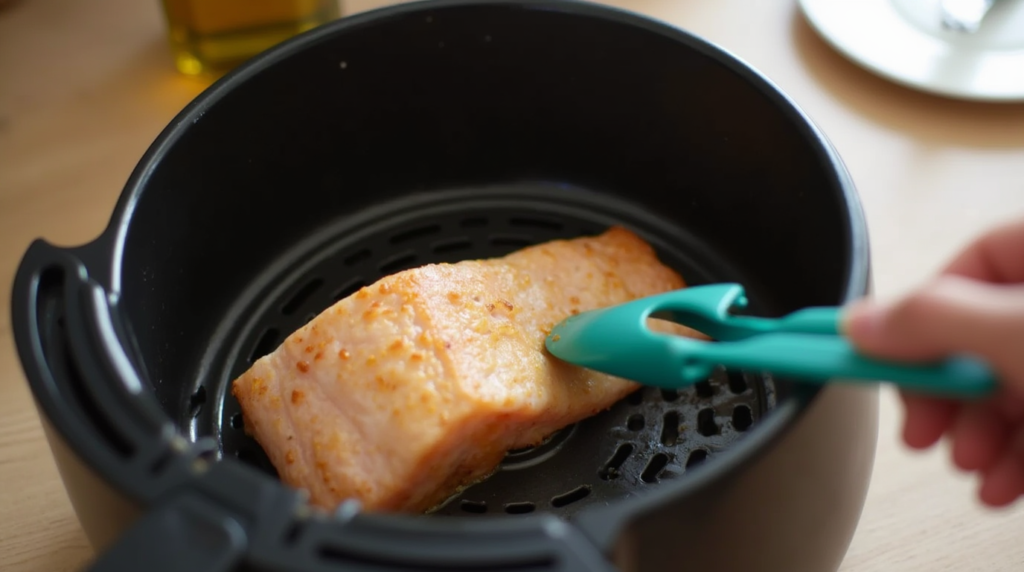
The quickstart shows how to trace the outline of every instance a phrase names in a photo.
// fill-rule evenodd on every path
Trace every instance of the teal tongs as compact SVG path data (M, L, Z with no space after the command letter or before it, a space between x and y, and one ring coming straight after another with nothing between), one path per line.
M716 367L769 374L781 379L812 383L841 381L876 383L886 381L915 392L955 398L980 398L992 393L997 383L993 372L985 362L968 356L952 356L933 363L901 363L878 360L859 354L840 331L841 308L815 307L799 310L777 319L739 315L732 312L748 305L744 289L738 283L694 286L572 316L555 326L546 339L547 351L566 362L652 386L676 389L707 379ZM710 337L713 342L653 331L646 326L648 317L660 318L687 326Z

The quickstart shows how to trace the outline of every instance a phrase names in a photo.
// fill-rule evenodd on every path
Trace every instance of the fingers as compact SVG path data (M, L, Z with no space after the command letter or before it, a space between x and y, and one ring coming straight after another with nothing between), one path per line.
M1024 392L1021 392L1015 388L1003 388L992 400L999 414L1010 423L1015 425L1020 424L1024 425Z
M1015 501L1024 491L1024 467L1022 467L1022 460L1018 457L1007 457L983 477L982 484L978 494L981 501L985 504L994 508L1000 508L1008 505Z
M954 401L904 393L900 394L906 410L903 438L907 445L916 449L926 449L936 444L952 425L956 414L960 408L960 404Z
M987 360L1000 376L1000 393L984 402L967 403L902 392L906 414L903 436L908 446L920 449L933 446L945 435L952 441L951 456L956 467L977 473L983 478L978 493L982 502L995 508L1008 505L1024 494L1024 220L997 227L962 251L944 270L940 278L895 303L885 304L863 301L846 309L843 326L847 336L860 351L876 357L905 361L927 360L962 353L974 354Z
M994 404L990 403L964 405L950 431L953 443L952 454L953 463L962 470L984 472L990 470L1002 457L1011 437L1011 427L995 409Z
M1004 284L1024 282L1024 220L1019 220L998 227L984 235L966 248L947 266L943 273L955 275L991 283Z
M1024 395L1024 353L1021 349L1024 338L1024 286L989 285L955 276L946 276L938 279L899 301L886 305L863 301L853 305L846 311L844 328L851 342L865 353L876 357L912 361L944 357L954 353L972 353L986 358L1008 383L1016 384Z
M1006 402L1020 402L1019 396L1007 394L996 396L984 402L964 404L953 401L908 394L902 396L907 412L903 435L910 446L920 448L932 446L944 435L950 437L952 461L961 470L977 473L982 479L978 497L984 504L994 507L1006 506L1024 494L1024 423L1016 407L1006 408Z
M994 507L1001 507L1009 505L1024 493L1024 428L1019 428L1008 446L999 459L988 471L984 472L981 486L978 493L981 501L987 505Z

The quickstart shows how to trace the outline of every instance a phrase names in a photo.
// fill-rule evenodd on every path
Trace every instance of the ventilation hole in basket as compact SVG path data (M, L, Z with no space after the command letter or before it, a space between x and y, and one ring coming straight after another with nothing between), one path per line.
M704 408L698 414L698 419L697 428L699 433L704 436L711 436L719 434L719 428L715 420L715 413L713 409L709 408Z
M356 278L348 283L337 291L332 297L336 302L348 297L367 285L365 281L361 278Z
M477 501L464 500L461 501L460 506L461 510L468 513L479 514L487 513L487 506L485 502Z
M581 485L575 489L560 495L553 497L550 502L553 507L560 508L586 498L591 492L591 487L588 485Z
M643 429L645 425L645 420L643 415L638 413L639 414L633 414L628 417L626 425L628 430L633 431L639 431Z
M705 380L694 384L696 395L701 398L709 398L713 396L714 392L713 386L709 383L711 382Z
M674 446L679 438L679 426L680 418L678 413L674 411L668 411L663 418L663 425L661 435L661 443L665 446Z
M235 429L244 429L244 418L242 413L236 413L230 417L230 426Z
M527 237L512 235L492 235L490 238L490 243L495 246L507 247L524 248L531 245L535 242Z
M747 390L748 385L742 372L732 371L728 371L728 385L731 392L735 394L740 394Z
M641 474L641 480L646 483L654 483L658 481L658 477L662 471L668 464L668 456L663 453L658 453L651 458Z
M632 444L626 443L619 446L613 455L604 465L599 472L599 477L605 480L617 479L620 475L619 470L623 464L633 452L634 448Z
M488 220L483 217L472 217L461 220L460 226L467 228L476 228L483 227L488 225Z
M541 219L539 218L528 218L522 217L520 218L511 218L509 221L510 226L532 228L543 229L555 231L561 230L564 225L557 221Z
M639 405L643 402L643 390L639 389L629 395L625 398L628 404L636 406Z
M316 278L308 283L296 292L288 302L281 309L282 313L286 315L291 315L317 291L321 287L324 282L321 278Z
M525 514L533 512L535 509L534 503L530 502L518 502L514 503L508 503L504 505L504 509L507 514Z
M432 249L434 253L443 254L472 248L473 244L469 239L463 238L459 238L435 243Z
M708 457L708 452L702 449L697 449L692 451L689 456L685 465L687 469L694 467L700 464L705 461Z
M738 405L733 409L732 422L733 427L739 431L746 431L751 426L753 421L751 409L746 405Z
M249 363L251 364L273 351L277 347L278 331L276 328L267 328L259 338L254 347L250 355Z
M200 385L194 393L190 396L189 403L189 413L192 418L195 418L200 412L206 401L206 394L207 394L205 386Z
M355 265L370 258L372 254L369 249L363 249L349 256L344 259L344 263L349 266Z
M660 392L662 399L666 402L672 402L678 399L679 395L679 391L672 389L661 389Z
M420 227L393 235L390 239L390 244L397 244L414 240L437 233L441 231L441 227L435 224L423 227Z
M415 253L409 252L388 259L382 263L377 267L381 273L386 275L410 268L417 258Z

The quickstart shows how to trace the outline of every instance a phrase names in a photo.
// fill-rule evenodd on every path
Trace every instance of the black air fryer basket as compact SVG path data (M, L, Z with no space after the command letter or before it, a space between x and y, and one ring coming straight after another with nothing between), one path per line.
M597 234L618 223L638 233L691 284L733 280L746 286L755 314L777 315L810 305L838 305L868 291L869 269L865 226L851 181L833 149L799 109L763 77L720 49L677 29L611 8L577 2L457 0L407 4L348 17L275 47L215 84L179 115L145 155L128 183L104 234L85 246L64 250L37 240L26 253L12 293L16 343L69 496L99 556L93 570L286 571L501 571L836 570L861 512L874 452L876 397L870 389L796 386L757 372L719 371L708 380L682 392L643 388L599 415L562 430L536 448L509 452L500 471L427 516L373 515L348 502L331 515L309 508L300 492L282 486L261 448L244 433L240 408L229 392L231 381L325 307L384 276L428 263L499 256L541 241Z

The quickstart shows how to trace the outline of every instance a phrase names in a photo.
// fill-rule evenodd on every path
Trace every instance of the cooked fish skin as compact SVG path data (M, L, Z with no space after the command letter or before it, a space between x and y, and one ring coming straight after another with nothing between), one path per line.
M334 304L288 337L275 351L261 358L233 382L231 391L241 405L246 429L263 448L285 484L308 491L310 504L332 510L345 499L357 499L363 510L374 512L425 512L461 489L492 474L508 450L537 444L555 431L606 409L639 387L635 383L564 363L546 352L544 341L554 324L573 314L685 287L683 278L658 260L653 248L629 230L615 226L599 236L554 241L526 248L500 258L428 265L390 275ZM699 335L684 328L672 326L681 334Z

